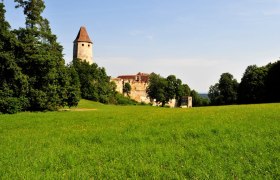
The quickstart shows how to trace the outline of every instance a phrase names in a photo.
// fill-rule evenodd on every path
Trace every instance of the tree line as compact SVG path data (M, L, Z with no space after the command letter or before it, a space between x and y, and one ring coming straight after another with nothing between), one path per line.
M204 98L201 97L195 90L191 90L189 86L186 84L182 84L182 81L179 79L174 75L169 75L169 76L165 78L161 76L158 74L152 73L149 77L149 84L146 91L148 95L149 98L156 101L157 103L161 103L161 106L165 106L166 103L175 98L177 102L177 106L180 106L181 104L182 97L187 96L192 96L193 100L193 106L204 106L209 104L208 99Z
M265 103L280 102L280 60L274 63L270 63L264 66L259 67L255 65L251 65L247 67L239 84L230 73L223 73L220 77L219 82L214 85L210 86L208 94L210 101L210 105L219 105L242 104Z

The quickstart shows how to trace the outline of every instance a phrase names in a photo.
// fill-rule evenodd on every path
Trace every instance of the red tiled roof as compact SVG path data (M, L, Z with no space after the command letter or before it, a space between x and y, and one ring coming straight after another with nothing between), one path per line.
M151 74L146 73L142 73L140 71L137 75L145 76L149 76Z
M92 41L90 39L85 27L83 25L80 29L78 34L75 40L73 41L76 42L87 42L92 43Z
M139 80L143 82L148 82L149 76L149 74L145 73L141 73L139 72L138 74L134 75L122 75L117 77L119 78L129 80L136 80L136 77L139 77Z
M118 78L125 79L135 79L135 76L137 75L120 75L122 76L118 76Z

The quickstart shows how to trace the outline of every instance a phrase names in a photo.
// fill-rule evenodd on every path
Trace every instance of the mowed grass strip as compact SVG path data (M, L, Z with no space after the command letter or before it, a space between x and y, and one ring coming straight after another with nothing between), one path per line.
M77 108L92 108L96 111L77 111L34 113L25 112L13 115L0 115L0 179L47 179L62 178L97 179L106 178L123 179L132 178L179 179L183 178L202 179L229 179L233 178L244 179L280 179L280 104L269 104L234 106L196 108L188 109L175 109L141 106L116 106L104 105L83 100Z

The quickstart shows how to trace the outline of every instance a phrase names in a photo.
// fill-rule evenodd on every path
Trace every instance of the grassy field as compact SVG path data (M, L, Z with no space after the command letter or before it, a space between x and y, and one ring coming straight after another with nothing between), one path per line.
M31 113L27 112L13 115L0 115L0 179L110 179L125 179L129 178L136 179L179 179L183 178L192 179L280 179L280 104L271 104L199 108L185 109L174 109L143 106L114 106L104 105L83 100L75 111ZM82 108L92 109L96 110L86 110Z

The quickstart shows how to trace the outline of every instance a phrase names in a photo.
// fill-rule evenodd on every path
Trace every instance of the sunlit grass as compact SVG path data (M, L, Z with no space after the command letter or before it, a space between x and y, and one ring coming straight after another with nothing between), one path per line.
M114 178L119 179L134 178L191 178L232 179L236 178L263 179L280 179L280 104L272 104L237 106L213 107L185 109L175 109L141 106L110 106L83 100L77 108L92 108L97 110L79 112L75 111L34 113L23 113L12 115L0 115L0 179L35 179L74 178L78 179L101 178Z

